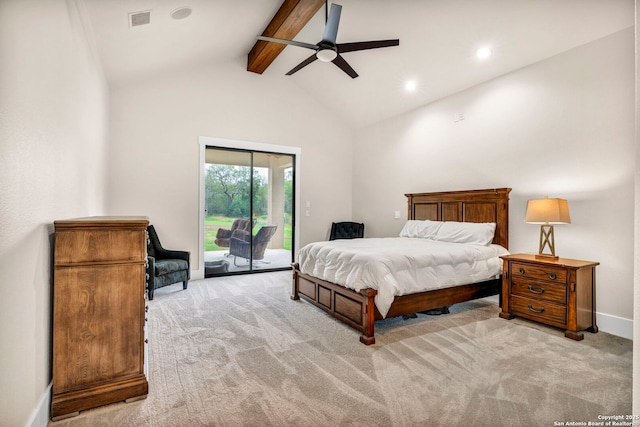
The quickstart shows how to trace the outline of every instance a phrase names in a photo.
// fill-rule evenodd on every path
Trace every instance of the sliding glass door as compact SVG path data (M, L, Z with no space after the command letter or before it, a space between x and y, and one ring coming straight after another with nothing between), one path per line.
M287 154L225 148L207 146L205 153L205 198L204 245L205 277L237 273L248 273L289 269L293 260L294 210L294 197L295 155Z

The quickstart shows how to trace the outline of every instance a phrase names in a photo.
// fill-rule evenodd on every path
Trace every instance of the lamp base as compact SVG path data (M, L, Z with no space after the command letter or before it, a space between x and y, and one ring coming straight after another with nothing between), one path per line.
M545 224L540 226L540 238L539 253L535 255L536 258L541 259L552 260L556 260L560 258L555 255L554 228L553 225ZM550 253L544 253L545 247L548 247Z
M550 260L554 260L554 261L559 259L559 257L555 255L547 254L535 254L535 258L537 259Z

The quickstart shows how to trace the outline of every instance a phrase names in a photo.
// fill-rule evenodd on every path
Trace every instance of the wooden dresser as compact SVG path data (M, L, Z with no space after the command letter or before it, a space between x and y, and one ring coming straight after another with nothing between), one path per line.
M498 315L506 320L517 316L565 329L565 336L575 340L581 340L585 337L581 331L586 330L597 333L595 302L596 267L600 263L561 258L554 260L539 259L530 254L516 254L501 257L504 261L502 296L502 312Z
M147 396L148 384L145 373L145 304L146 228L148 224L147 217L89 217L54 222L55 228L53 317L53 380L52 419L56 420L76 415L83 410L120 401L136 400Z

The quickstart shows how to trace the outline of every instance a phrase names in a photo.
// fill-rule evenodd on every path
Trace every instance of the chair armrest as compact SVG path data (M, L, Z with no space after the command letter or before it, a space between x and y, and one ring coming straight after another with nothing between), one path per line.
M244 240L236 237L231 237L230 240L230 248L241 247L248 246L249 244L250 243Z
M240 239L231 236L230 242L229 255L239 256L244 258L248 258L250 257L249 253L250 249L250 243Z
M162 249L156 248L156 259L181 259L189 262L190 256L190 252L186 251L172 250L162 248Z
M216 235L216 238L228 238L232 235L232 231L227 229L219 228Z

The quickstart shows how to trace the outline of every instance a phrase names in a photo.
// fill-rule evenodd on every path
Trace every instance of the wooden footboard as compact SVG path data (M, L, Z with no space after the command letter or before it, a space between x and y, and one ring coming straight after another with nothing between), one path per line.
M421 312L472 300L500 294L502 289L501 282L501 278L497 278L481 282L439 289L403 296L396 296L386 316L388 318L415 313ZM382 316L377 312L376 320L382 319Z
M375 343L374 333L375 309L374 301L377 291L373 289L365 289L357 292L339 285L318 279L300 272L298 263L292 265L293 269L293 282L291 299L296 300L301 298L320 308L355 329L361 332L360 341L366 345L370 345Z
M361 332L360 341L366 345L375 344L374 327L374 321L384 319L375 306L374 298L377 294L376 290L368 288L358 292L330 282L325 281L303 273L299 270L299 266L296 262L293 266L293 279L291 299L296 300L301 298L318 307L344 323ZM386 318L396 317L452 305L458 303L500 294L501 290L501 278L448 288L439 289L408 295L396 297L387 314Z

